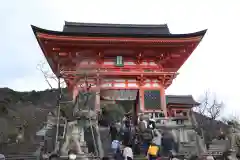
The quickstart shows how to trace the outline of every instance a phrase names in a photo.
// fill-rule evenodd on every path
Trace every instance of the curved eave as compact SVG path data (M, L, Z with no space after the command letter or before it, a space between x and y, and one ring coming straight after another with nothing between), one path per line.
M190 38L199 37L203 37L207 31L207 29L198 32L185 34L162 34L156 35L138 34L115 34L97 33L78 33L64 32L48 30L37 27L33 25L31 25L32 28L35 35L36 37L37 35L37 33L48 34L48 35L61 36L77 36L82 37L80 36L95 37L121 37L138 38L167 38L165 39L172 38Z
M57 69L55 65L53 64L52 59L48 58L48 57L43 45L42 45L40 40L37 36L37 32L39 32L34 28L39 28L37 27L36 27L32 25L31 26L33 31L39 45L41 49L44 54L47 61L51 69L56 76L59 76L59 73L57 73Z

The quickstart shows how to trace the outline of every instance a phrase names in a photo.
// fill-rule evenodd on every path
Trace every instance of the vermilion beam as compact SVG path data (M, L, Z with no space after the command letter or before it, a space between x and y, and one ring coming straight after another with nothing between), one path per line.
M150 42L148 43L162 43L167 42L165 43L172 42L170 43L179 42L192 42L196 41L199 42L202 38L202 36L191 37L185 38L133 38L123 37L125 38L119 37L113 37L115 38L109 37L96 37L72 36L68 36L62 35L64 36L58 35L53 35L42 33L36 33L36 34L38 38L42 38L46 40L55 40L64 41L62 40L71 41L76 41L95 42L97 41L102 42L106 42L104 43L111 42L125 42L129 43L133 42L144 43Z

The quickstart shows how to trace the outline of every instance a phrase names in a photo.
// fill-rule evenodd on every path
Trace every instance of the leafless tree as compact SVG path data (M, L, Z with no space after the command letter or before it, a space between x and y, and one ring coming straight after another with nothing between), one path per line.
M58 83L58 79L49 69L48 70L46 66L47 66L46 62L42 62L42 60L37 66L37 68L43 75L46 82L52 90L54 87L52 86L56 86L56 84ZM64 80L60 79L60 84L61 88L66 87Z
M204 97L201 103L201 105L195 107L195 111L202 115L205 115L207 111L208 104L209 92L205 92Z
M224 107L224 103L223 102L219 102L214 94L213 94L208 91L206 91L201 101L201 105L197 106L195 109L199 114L204 115L208 117L213 120L217 119L220 115L221 112Z

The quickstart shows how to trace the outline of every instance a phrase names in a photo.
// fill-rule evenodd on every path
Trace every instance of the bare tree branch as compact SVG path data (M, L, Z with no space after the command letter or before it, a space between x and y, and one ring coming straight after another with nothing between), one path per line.
M201 105L197 106L195 109L195 111L201 114L201 115L205 115L207 110L208 105L209 93L210 92L206 91L202 100L201 101Z
M47 84L48 84L51 89L53 89L52 85L51 84L48 79L47 75L43 68L44 63L40 63L37 65L37 69L41 71Z
M53 85L51 84L51 80L56 81L53 83L58 83L58 78L48 69L46 69L46 64L45 62L41 62L37 65L37 69L42 72L43 75L46 82L49 86L52 90L53 89ZM60 84L61 88L67 87L66 86L66 85L63 79L60 79Z
M197 106L195 109L199 114L204 115L208 117L213 120L217 119L219 117L222 110L224 106L224 103L223 102L219 102L216 97L217 96L211 96L210 92L208 91L206 91L204 95L204 97L202 101L201 100L201 105Z

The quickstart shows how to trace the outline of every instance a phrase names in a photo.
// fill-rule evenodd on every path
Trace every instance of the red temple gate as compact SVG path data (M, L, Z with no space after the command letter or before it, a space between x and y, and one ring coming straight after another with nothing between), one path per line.
M34 26L32 28L40 46L50 66L55 74L64 79L68 87L73 93L73 100L81 89L81 86L85 80L86 76L88 77L88 83L92 85L91 89L98 93L96 97L96 110L100 109L100 98L121 100L121 94L126 90L129 99L136 99L136 95L139 94L139 109L143 112L150 112L154 110L162 110L165 116L167 116L165 89L171 85L173 79L176 78L178 69L181 67L197 46L206 32L206 30L194 33L186 34L171 34L167 25L134 25L112 24L97 24L79 23L65 22L64 28L62 32L45 30Z

